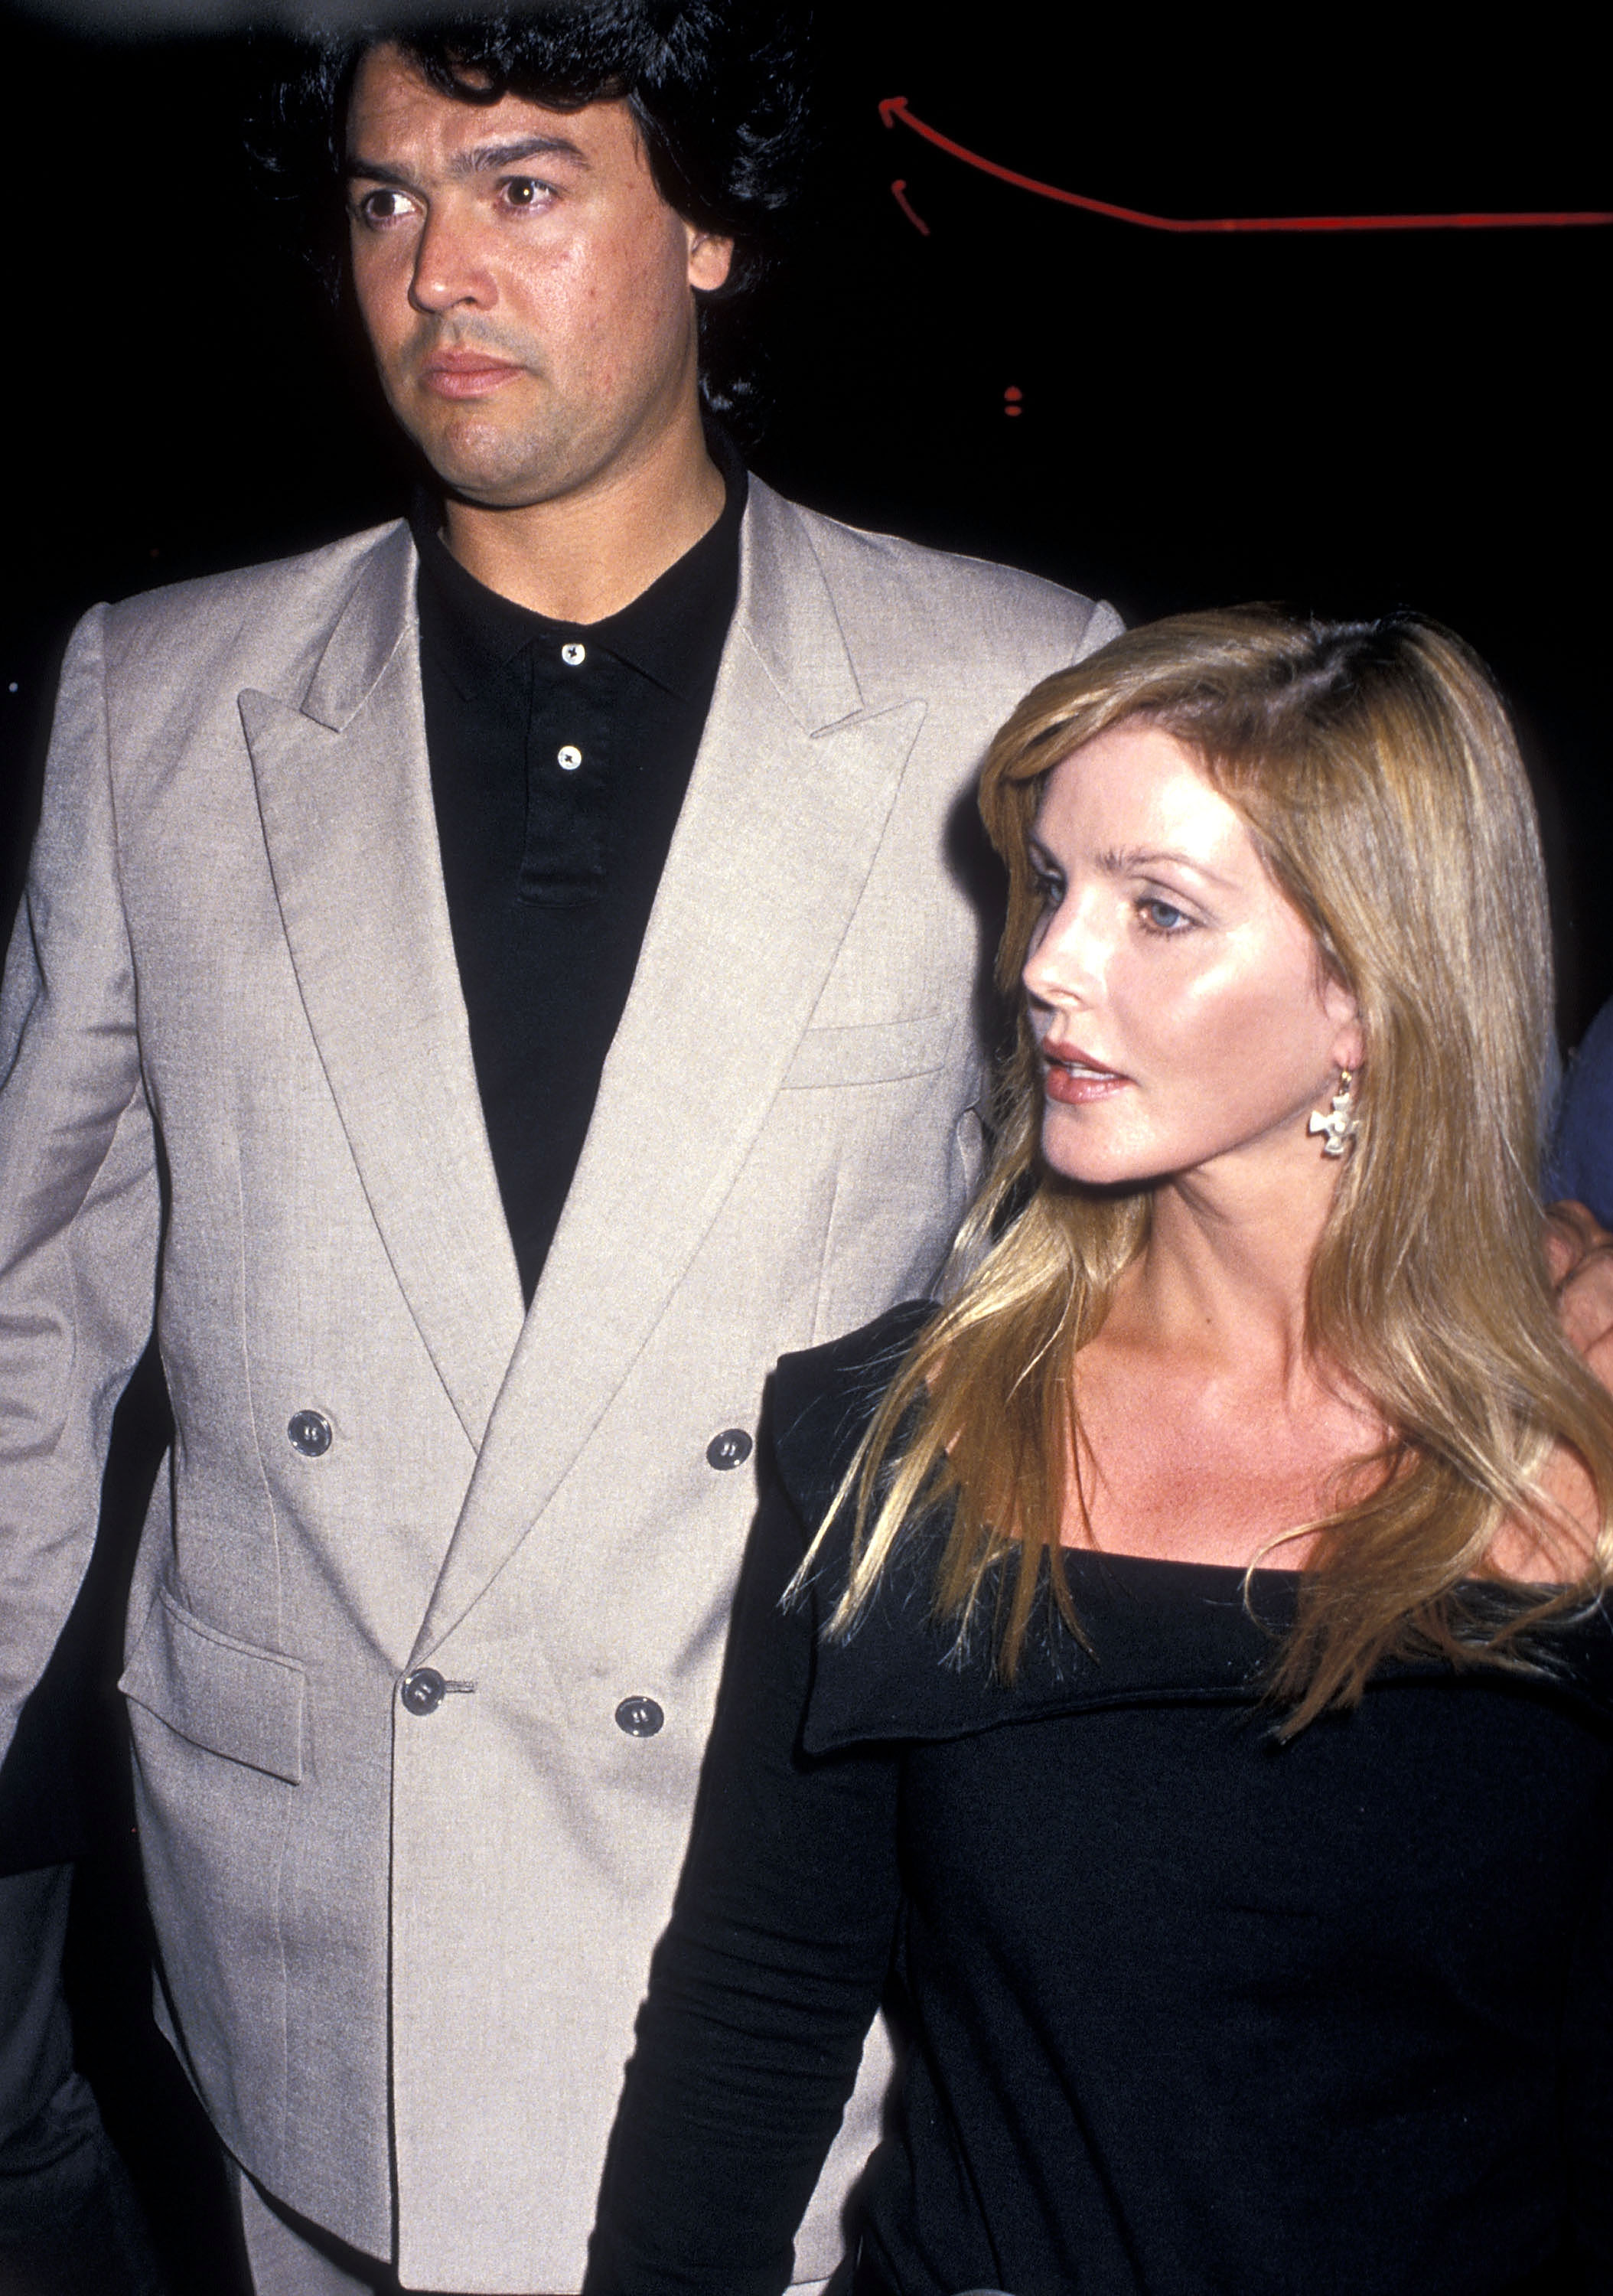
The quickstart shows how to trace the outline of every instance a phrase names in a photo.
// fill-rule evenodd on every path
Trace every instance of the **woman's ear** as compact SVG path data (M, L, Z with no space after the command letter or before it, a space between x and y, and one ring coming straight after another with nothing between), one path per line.
M1331 972L1325 972L1322 989L1323 1010L1336 1031L1331 1055L1332 1062L1339 1069L1355 1071L1363 1068L1364 1058L1364 1033L1354 993Z

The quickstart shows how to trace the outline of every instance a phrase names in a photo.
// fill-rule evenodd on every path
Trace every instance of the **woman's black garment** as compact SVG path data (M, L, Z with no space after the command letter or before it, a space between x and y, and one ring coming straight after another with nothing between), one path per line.
M1067 1559L1091 1654L1050 1618L1010 1689L992 1681L987 1643L960 1665L927 1609L935 1541L920 1537L887 1575L874 1612L847 1644L816 1639L845 1560L819 1572L819 1602L778 1605L878 1390L923 1311L905 1308L834 1348L785 1360L777 1377L778 1473L749 1551L690 1857L654 1972L605 2172L588 2296L761 2296L788 2281L791 2238L853 2079L864 2034L888 1980L908 2042L897 2112L866 2182L856 2289L932 2296L984 2285L1029 2296L1494 2296L1516 2289L1613 2291L1613 1637L1605 1611L1541 1645L1549 1677L1404 1666L1384 1672L1358 1707L1277 1744L1258 1673L1294 1598L1291 1574L1259 1573L1250 1618L1235 1570L1073 1554Z

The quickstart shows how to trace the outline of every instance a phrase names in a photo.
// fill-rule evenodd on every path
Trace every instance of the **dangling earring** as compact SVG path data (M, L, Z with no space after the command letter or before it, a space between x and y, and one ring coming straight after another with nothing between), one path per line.
M1322 1155L1335 1159L1341 1158L1359 1130L1359 1122L1355 1113L1355 1097L1353 1072L1347 1068L1340 1070L1339 1089L1331 1098L1331 1113L1325 1116L1314 1111L1309 1116L1307 1135L1324 1135Z

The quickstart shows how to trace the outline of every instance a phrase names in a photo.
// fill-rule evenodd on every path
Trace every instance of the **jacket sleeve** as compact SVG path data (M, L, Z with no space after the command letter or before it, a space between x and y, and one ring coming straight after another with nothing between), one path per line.
M605 2166L585 2296L774 2296L790 2279L793 2236L838 2126L888 1967L899 1901L897 1848L897 1755L889 1748L861 1749L813 1762L798 1744L811 1679L815 1626L812 1604L779 1601L805 1550L806 1533L791 1502L775 1485L763 1500L742 1571L723 1683L687 1858L671 1922L658 1950Z
M137 1051L135 976L118 879L103 656L104 608L79 626L64 662L38 833L0 995L0 1757L10 1743L20 1705L47 1662L90 1559L111 1414L151 1330L160 1218L154 1133Z

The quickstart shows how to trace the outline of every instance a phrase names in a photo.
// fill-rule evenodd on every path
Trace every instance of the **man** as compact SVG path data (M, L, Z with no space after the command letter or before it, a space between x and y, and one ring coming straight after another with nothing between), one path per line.
M751 258L791 99L714 5L624 7L368 47L346 104L352 283L388 399L438 482L429 512L296 561L96 611L65 665L45 813L4 992L0 1310L4 1729L47 1656L86 1562L109 1417L155 1316L177 1431L135 1570L125 1678L167 2026L235 2163L247 2249L259 2289L574 2290L646 1961L675 1880L754 1486L757 1403L773 1357L852 1325L929 1282L978 1164L977 922L946 854L990 732L1029 684L1113 632L1113 614L1039 581L858 534L781 501L701 428L700 316ZM869 2144L883 2065L871 2064L800 2246L804 2278L831 2268L840 2194Z

